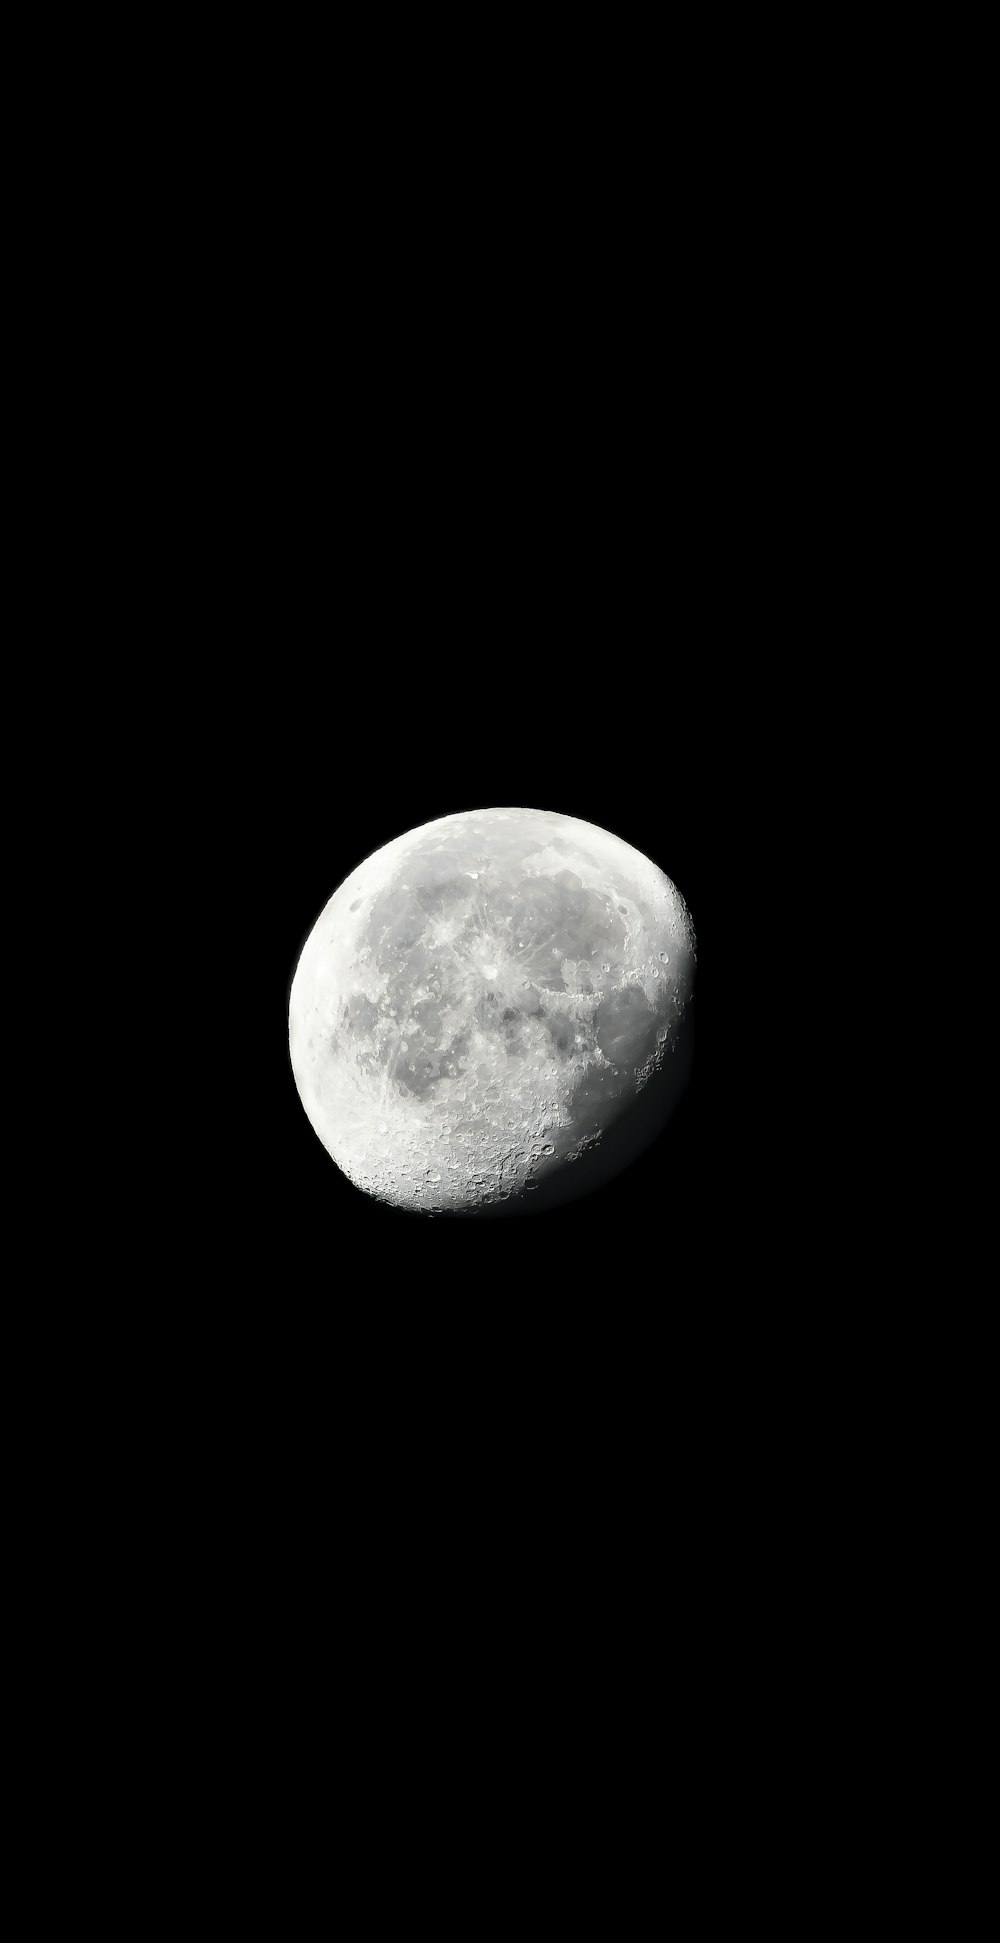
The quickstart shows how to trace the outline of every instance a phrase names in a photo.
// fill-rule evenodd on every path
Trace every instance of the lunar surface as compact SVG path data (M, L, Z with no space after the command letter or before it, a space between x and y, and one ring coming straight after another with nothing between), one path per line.
M303 946L290 989L289 1041L292 1070L308 1119L337 1166L361 1189L394 1205L435 1213L521 1212L570 1197L621 1168L659 1131L687 1075L688 1037L683 1021L694 981L694 928L681 894L655 864L607 831L567 816L517 807L452 814L406 833L363 861L332 895Z

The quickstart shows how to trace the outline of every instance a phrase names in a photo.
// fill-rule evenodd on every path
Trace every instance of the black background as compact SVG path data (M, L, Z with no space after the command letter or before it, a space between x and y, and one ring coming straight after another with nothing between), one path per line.
M440 1742L441 1693L455 1699L459 1783L525 1708L514 1801L551 1743L580 1764L624 1721L639 1727L637 1754L604 1766L603 1791L627 1768L673 1764L678 1793L700 1805L733 1766L716 1731L761 1707L744 1740L748 1797L771 1729L764 1649L788 1657L828 1589L823 1556L803 1557L822 1477L802 1462L838 1323L814 1298L826 1242L798 1189L812 1131L785 1111L781 1085L812 840L804 791L838 675L840 557L853 551L854 482L832 521L817 492L850 387L816 324L832 307L811 192L788 146L762 191L696 112L690 135L669 111L636 117L617 181L598 142L586 181L570 146L512 191L504 127L491 191L453 143L429 187L402 154L373 187L380 131L330 161L328 114L301 114L297 81L290 95L304 152L274 137L252 182L240 144L229 144L217 196L199 171L177 229L178 274L147 207L135 229L152 242L145 276L130 255L115 358L136 365L135 397L117 461L137 532L123 553L140 588L129 638L162 637L170 771L162 796L180 842L168 899L138 844L135 877L154 912L180 910L189 1070L168 1075L167 1207L140 1234L126 1322L115 1315L107 1359L137 1424L112 1450L114 1473L133 1473L146 1424L162 1475L162 1516L145 1473L130 1530L151 1541L150 1602L171 1632L154 1671L169 1704L185 1700L184 1640L200 1668L197 1767L207 1718L251 1757L293 1718L307 1727L326 1842L328 1772L340 1771L352 1802L377 1802L387 1776L417 1802ZM366 1198L341 1176L306 1121L288 1063L286 1001L300 945L337 884L366 854L430 817L497 804L556 810L604 826L664 868L688 901L698 936L694 1073L661 1139L602 1191L556 1212L482 1224L418 1218ZM697 1759L676 1761L676 1721L687 1708ZM159 467L162 508L133 487ZM295 1758L270 1764L269 1784L296 1777ZM184 1571L162 1569L170 1532ZM177 141L164 144L170 205ZM246 107L271 129L267 94ZM663 1822L657 1783L644 1813ZM341 1751L352 1714L358 1754Z
M458 1304L471 1317L486 1296L502 1298L512 1314L613 1315L624 1306L650 1318L709 1291L717 1301L761 1269L752 1240L762 1221L760 1135L768 1116L765 1044L769 1036L766 932L778 889L758 851L767 805L767 778L747 762L740 744L755 731L728 672L710 657L706 682L671 673L670 619L649 611L638 634L626 614L584 615L578 596L557 635L525 617L436 628L420 616L397 615L393 645L350 642L318 691L308 656L291 656L288 679L295 692L268 722L268 759L245 781L246 799L233 827L252 860L244 893L253 906L253 953L244 973L241 1030L248 1035L249 1074L227 1169L245 1206L247 1267L296 1299L331 1302L355 1316L364 1301L423 1310ZM321 1147L299 1103L287 1055L287 991L302 943L327 898L358 861L403 831L452 811L505 804L556 809L610 829L659 864L674 879L692 911L698 937L693 1078L671 1121L646 1153L606 1187L562 1209L486 1224L423 1217L387 1207L351 1186Z
M628 580L606 523L591 536L611 571L569 592L560 627L539 620L536 578L508 580L505 611L491 614L490 578L451 565L447 611L425 598L405 573L388 628L348 626L331 594L322 654L292 629L283 683L244 684L231 730L243 753L227 774L225 836L215 862L228 894L211 921L239 994L234 1023L224 991L217 996L229 1054L207 1194L214 1248L198 1258L196 1339L204 1348L206 1408L223 1399L229 1476L277 1574L296 1583L299 1611L351 1572L353 1621L399 1643L400 1614L431 1574L466 1583L465 1599L503 1600L501 1558L515 1555L521 1585L574 1584L585 1603L601 1605L628 1578L634 1610L656 1611L668 1537L697 1577L723 1543L733 1571L762 1544L742 1478L749 1451L756 1479L788 1462L788 1407L809 1412L810 1380L787 1383L814 1322L805 1300L816 1259L789 1176L798 1138L774 1101L783 1026L775 995L775 946L797 879L776 838L787 778L766 725L776 698L759 669L699 635L699 599L661 567ZM384 1206L348 1183L305 1119L287 1058L287 993L300 948L328 896L363 857L406 829L455 810L503 804L550 808L598 823L634 845L673 877L697 927L694 1066L688 1090L662 1135L628 1170L597 1192L558 1210L485 1223L426 1218ZM694 1632L724 1623L692 1587L685 1606ZM397 1575L389 1608L370 1606L357 1585ZM587 1588L588 1560L601 1558L601 1583ZM232 1515L225 1485L217 1518Z
M233 961L218 978L217 1016L236 1041L220 1075L229 1103L215 1161L232 1277L296 1305L304 1327L365 1333L375 1301L406 1335L412 1317L454 1307L470 1327L490 1290L507 1317L558 1336L566 1317L634 1315L640 1330L700 1326L705 1297L740 1308L747 1281L765 1279L794 1227L780 1183L791 1139L772 1139L782 955L808 837L795 772L808 771L815 739L815 673L830 649L836 590L819 558L822 519L802 455L812 439L805 273L742 219L738 175L717 200L712 175L688 157L681 189L656 210L642 193L586 198L570 223L522 180L515 210L501 185L464 197L452 168L448 203L409 204L406 175L338 200L338 224L317 227L308 200L256 203L246 283L233 303L235 242L212 238L204 266L231 298L198 335L198 471L190 470L184 561L209 568L195 608L199 632L219 643L204 764L217 800L208 855L212 950L233 926ZM389 1210L350 1186L323 1150L299 1105L287 1056L287 989L304 936L344 875L391 838L440 814L506 804L557 810L610 829L664 869L685 896L696 926L695 1065L689 1092L659 1142L603 1191L560 1211L481 1226ZM185 412L183 362L167 409Z
M584 251L574 280L541 249L529 283L496 286L489 251L450 260L446 279L423 253L419 286L390 254L388 279L339 278L301 250L295 284L272 284L248 353L241 321L219 345L212 413L199 430L198 520L190 513L185 557L212 567L191 609L213 653L201 768L214 801L203 863L208 896L193 933L192 980L209 995L201 1031L208 1166L194 1266L208 1405L225 1395L232 1451L254 1470L248 1501L302 1561L331 1506L352 1557L381 1544L428 1564L431 1507L451 1555L517 1507L519 1542L597 1544L642 1553L641 1520L692 1517L725 1462L735 1505L741 1446L765 1447L762 1380L787 1362L802 1310L789 1291L812 1267L788 1171L801 1139L777 1103L789 939L808 839L793 771L809 767L813 730L798 701L805 642L828 645L826 584L809 570L815 515L798 473L799 410L780 417L772 374L784 351L698 271L705 237L670 287L638 231L625 270L595 287ZM559 1210L484 1224L417 1217L365 1197L338 1172L304 1116L287 1058L287 995L300 948L323 905L352 867L392 838L438 815L504 804L554 810L599 824L646 854L678 884L697 927L692 1083L662 1137L603 1190Z

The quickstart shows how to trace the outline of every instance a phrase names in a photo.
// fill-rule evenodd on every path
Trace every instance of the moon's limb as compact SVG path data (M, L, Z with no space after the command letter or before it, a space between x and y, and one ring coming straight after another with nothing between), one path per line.
M367 858L334 892L303 946L289 994L289 1041L292 1070L309 1120L332 1158L356 1185L392 1204L437 1212L501 1208L549 1187L631 1114L639 1094L658 1079L678 1040L695 973L694 929L680 892L657 866L607 830L555 813L512 808L480 810L442 818L407 833Z

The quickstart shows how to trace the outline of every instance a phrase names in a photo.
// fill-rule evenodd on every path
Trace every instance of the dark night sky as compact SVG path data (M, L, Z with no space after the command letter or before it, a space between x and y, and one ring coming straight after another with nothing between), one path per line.
M751 1102L743 1088L766 1003L767 930L772 918L765 860L750 855L758 827L745 797L747 766L736 768L716 707L707 721L692 714L697 695L670 675L669 621L662 617L660 646L648 645L610 638L526 639L506 624L477 653L452 630L401 651L353 644L319 681L301 651L288 657L289 693L272 732L287 739L282 759L258 772L244 830L258 864L247 881L258 898L252 1059L260 1090L235 1138L252 1194L256 1262L299 1291L344 1287L345 1256L355 1300L371 1276L384 1288L509 1287L511 1298L600 1303L609 1291L655 1301L678 1284L708 1283L737 1274L746 1195L758 1165L740 1146L753 1139ZM455 810L507 804L556 809L608 828L657 862L678 884L694 917L698 940L695 1065L688 1091L664 1133L630 1169L598 1193L563 1210L484 1227L425 1219L381 1206L346 1182L322 1148L302 1112L288 1065L285 1024L288 984L303 940L323 903L354 864L402 831Z
M454 1688L469 1733L482 1692L505 1711L521 1676L545 1720L558 1674L580 1739L592 1734L594 1669L602 1669L612 1711L642 1728L636 1770L673 1751L680 1691L706 1768L720 1766L705 1707L727 1678L770 1707L750 1618L779 1642L801 1608L761 1599L816 1522L802 1452L835 1325L811 1298L827 1245L798 1189L813 1160L809 1125L787 1115L779 1086L812 840L804 790L841 672L840 641L865 615L842 596L854 498L828 457L849 426L840 350L829 356L816 323L830 312L825 260L810 269L805 216L766 242L771 195L753 196L743 153L724 163L699 101L688 135L671 104L691 89L683 67L670 70L669 105L630 122L621 182L610 183L603 139L584 182L571 146L512 190L506 116L489 196L453 145L428 191L405 153L374 183L379 129L328 154L330 109L304 116L296 72L287 184L279 184L271 88L246 93L246 112L266 128L258 187L231 141L217 198L196 166L173 261L154 221L149 281L136 299L131 241L121 332L138 381L122 388L141 469L121 464L133 529L107 534L143 594L137 647L163 642L146 711L128 739L142 768L155 735L169 755L162 793L175 874L148 894L143 829L128 797L115 804L116 831L139 837L131 870L157 917L178 909L192 1069L164 1077L171 1114L162 1212L145 1223L109 1361L136 1405L113 1465L143 1490L120 1547L130 1566L125 1631L133 1626L132 1531L154 1535L150 1604L166 1605L163 1530L175 1531L185 1606L147 1685L189 1636L209 1690L186 1759L209 1773L202 1732L230 1681L235 1745L265 1745L261 1682L307 1727L324 1774L311 1806L326 1854L329 1777L366 1802L365 1771L341 1754L343 1713L356 1709L363 1760L392 1775L408 1706L428 1709L411 1742L415 1800L426 1798L424 1749L437 1747L439 1682ZM354 865L399 833L450 812L508 804L553 810L603 826L661 866L682 891L696 926L695 1061L688 1093L661 1136L622 1176L573 1205L505 1222L431 1221L377 1204L341 1176L304 1117L287 1057L287 993L301 944L326 900ZM128 1139L141 1151L148 1056L140 1050ZM135 1451L147 1437L162 1475L162 1523ZM517 1779L537 1766L534 1721L516 1753ZM656 1783L645 1805L659 1828L671 1812ZM283 1791L298 1762L280 1759L267 1772ZM147 350L139 308L162 334Z
M389 1351L400 1382L411 1359L454 1375L458 1341L489 1370L541 1360L551 1379L574 1343L590 1341L653 1384L678 1331L707 1355L720 1327L734 1357L747 1325L747 1290L766 1280L789 1223L769 1080L782 931L796 889L780 853L789 828L787 750L804 748L794 675L809 622L800 594L808 537L790 476L782 481L774 419L764 435L759 387L735 380L699 310L675 329L669 371L646 324L627 357L609 351L593 410L581 346L550 333L545 363L505 351L497 384L476 331L396 361L378 336L330 375L306 312L298 354L273 370L263 417L238 412L239 442L226 455L240 492L211 538L216 605L206 619L228 643L229 680L218 681L206 767L218 797L212 954L233 950L216 990L221 1019L235 1002L231 1056L210 1066L223 1095L212 1108L227 1303L244 1313L308 1387L332 1366L378 1368ZM328 896L361 859L401 832L451 811L507 804L557 810L605 827L659 864L682 890L698 930L694 1073L686 1096L662 1136L629 1170L592 1197L541 1216L483 1225L424 1219L376 1204L341 1177L306 1122L287 1056L286 995L301 944Z

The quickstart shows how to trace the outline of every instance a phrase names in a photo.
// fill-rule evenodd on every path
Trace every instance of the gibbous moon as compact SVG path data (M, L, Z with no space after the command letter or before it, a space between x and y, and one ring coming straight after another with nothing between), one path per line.
M654 863L607 831L568 816L517 807L451 814L400 836L361 863L331 896L302 948L289 993L289 1046L293 1073L308 1119L335 1163L359 1188L393 1205L434 1213L516 1212L566 1200L618 1171L659 1132L687 1076L689 1048L683 1021L695 974L694 929L681 893Z

